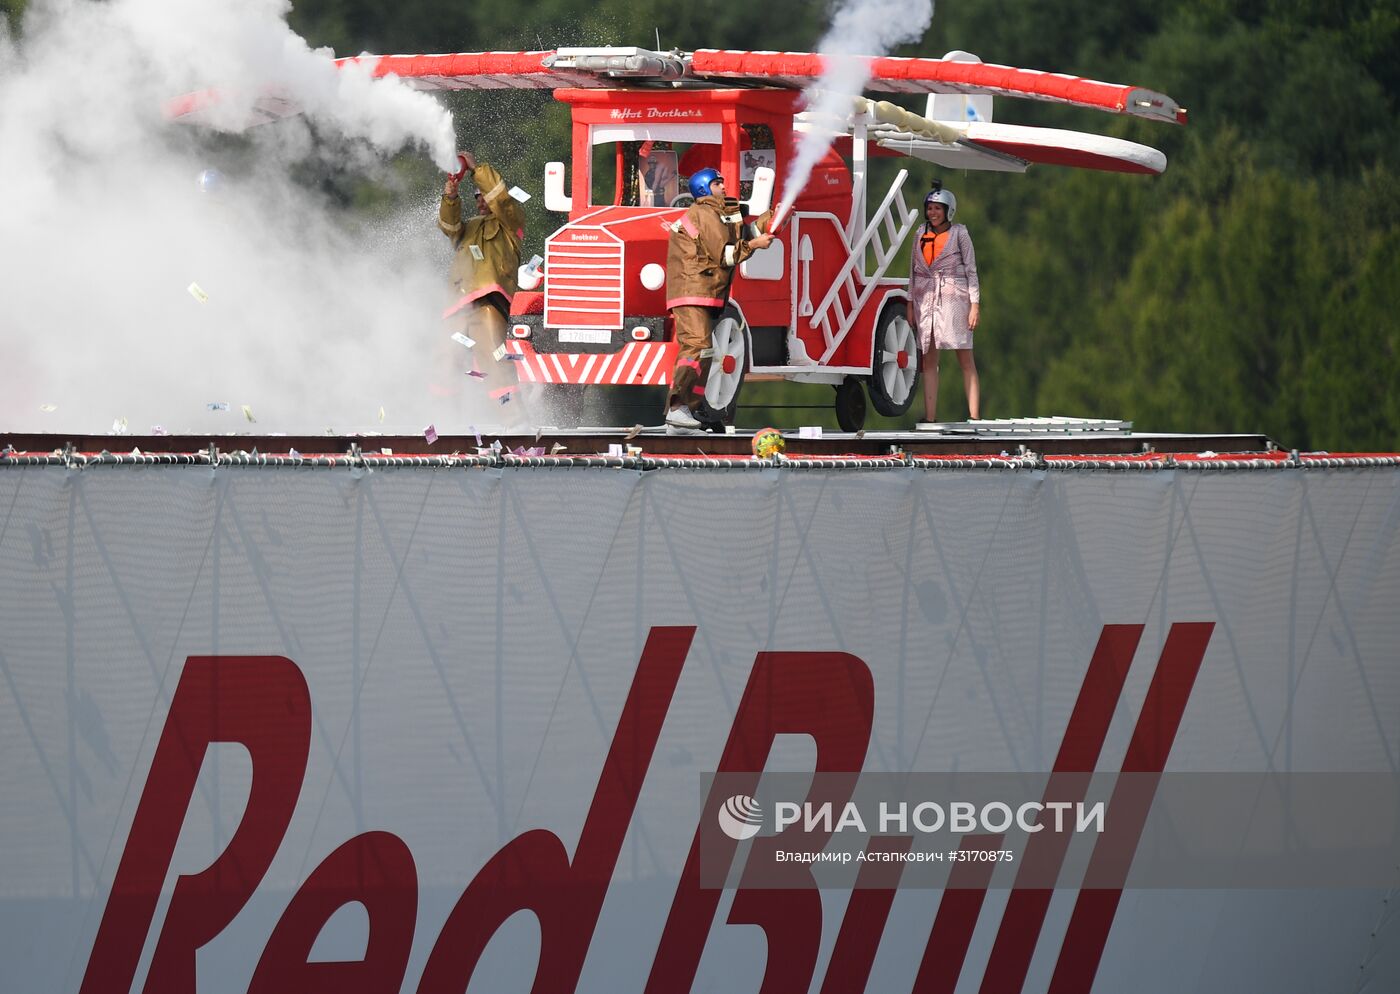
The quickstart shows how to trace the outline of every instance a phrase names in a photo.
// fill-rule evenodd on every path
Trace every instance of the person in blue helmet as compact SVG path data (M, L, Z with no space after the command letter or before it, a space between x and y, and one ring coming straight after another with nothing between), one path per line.
M703 168L689 177L689 190L695 201L673 228L668 244L666 306L672 317L679 351L673 373L666 420L668 433L699 433L708 427L722 427L718 413L705 403L704 387L713 355L712 330L727 301L735 269L747 257L771 244L774 236L765 231L772 212L760 218L752 229L764 233L745 238L741 207L736 199L728 198L725 179L713 168Z

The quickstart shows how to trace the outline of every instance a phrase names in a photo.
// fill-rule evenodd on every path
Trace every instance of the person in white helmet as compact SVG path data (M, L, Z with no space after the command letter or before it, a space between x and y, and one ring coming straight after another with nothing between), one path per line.
M962 371L970 419L980 419L980 381L973 354L973 335L980 318L980 289L972 240L965 225L951 223L956 211L956 197L936 183L924 200L925 223L912 254L907 318L918 334L923 360L925 422L935 422L940 350L955 350Z

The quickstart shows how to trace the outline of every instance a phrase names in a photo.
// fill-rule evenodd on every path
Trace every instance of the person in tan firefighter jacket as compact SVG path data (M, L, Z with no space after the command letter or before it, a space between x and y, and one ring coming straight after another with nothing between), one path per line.
M460 297L444 312L444 317L476 343L473 347L478 369L484 374L491 399L503 404L518 403L516 374L512 363L503 360L511 299L518 288L517 279L525 217L519 203L512 197L499 173L489 164L477 162L470 152L462 152L461 157L474 185L475 211L466 217L459 191L460 176L450 176L445 183L439 214L439 228L451 241L456 251L449 275ZM520 419L518 410L502 419L508 422Z
M769 247L774 237L768 232L745 239L739 202L726 198L724 178L710 167L692 174L688 183L695 201L672 229L668 247L666 294L680 351L673 371L666 423L669 434L701 433L706 427L723 428L723 413L706 402L704 387L713 355L712 330L728 299L735 268L757 250ZM770 215L766 214L754 225L759 232L765 228Z

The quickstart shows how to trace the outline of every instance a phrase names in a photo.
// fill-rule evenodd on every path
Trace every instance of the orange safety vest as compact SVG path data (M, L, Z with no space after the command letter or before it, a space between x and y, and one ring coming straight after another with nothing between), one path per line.
M946 244L951 228L941 233L936 233L926 228L920 239L920 246L926 265L931 265L933 261L942 251Z

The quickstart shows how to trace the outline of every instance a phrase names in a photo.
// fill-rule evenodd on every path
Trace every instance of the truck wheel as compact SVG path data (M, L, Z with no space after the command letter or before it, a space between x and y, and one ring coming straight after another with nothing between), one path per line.
M732 424L737 408L737 403L748 363L747 330L742 316L732 304L726 306L714 326L712 334L713 355L704 389L705 393L697 413L699 420L714 425Z
M917 336L905 316L905 304L902 299L887 303L881 312L876 326L871 372L867 380L871 403L879 414L886 417L899 417L906 413L917 391L920 377L920 356Z
M859 380L855 377L848 376L836 388L835 411L838 423L842 431L855 432L863 428L866 416L866 404L865 393Z

